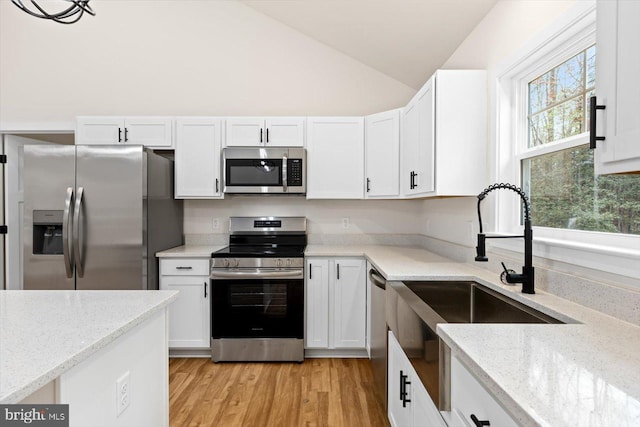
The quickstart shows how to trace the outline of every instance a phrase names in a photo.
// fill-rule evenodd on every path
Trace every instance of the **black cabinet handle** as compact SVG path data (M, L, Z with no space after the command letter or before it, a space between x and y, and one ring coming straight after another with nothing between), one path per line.
M406 404L411 402L411 400L407 398L408 394L406 390L406 386L411 384L412 383L406 379L408 379L408 375L404 375L402 369L400 372L400 400L402 400L403 407L406 407Z
M590 99L590 114L589 137L589 149L596 149L596 142L605 140L605 136L596 136L597 128L597 113L596 115L598 109L606 109L606 105L597 105L596 96L592 96Z
M120 128L118 128L118 142L122 142L122 129Z
M204 282L204 298L207 298L207 282Z
M312 277L312 266L313 265L309 264L309 278L311 281Z
M179 270L190 270L193 268L190 266L177 266L176 269Z
M215 191L216 193L219 192L219 180L220 179L216 178L215 183Z
M410 176L410 189L414 189L418 186L415 183L415 177L418 175L413 171L411 171Z
M338 263L337 266L337 280L340 280L340 267Z
M476 427L490 426L490 422L487 420L480 420L473 414L471 414L470 417Z
M266 143L269 143L269 130L267 127L266 132Z
M124 141L127 142L128 142L128 128L125 128L125 134Z
M261 127L260 132L260 143L264 142L263 141L263 130Z
M368 177L366 180L366 192L370 192L370 180Z

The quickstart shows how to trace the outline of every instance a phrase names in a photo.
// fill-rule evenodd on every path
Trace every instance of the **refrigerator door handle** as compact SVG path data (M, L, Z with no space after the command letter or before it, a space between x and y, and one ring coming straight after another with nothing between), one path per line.
M70 215L70 211L74 202L74 191L72 187L68 187L66 191L65 204L63 216L62 232L63 244L63 252L66 275L67 278L73 278L73 269L72 260L74 256L73 246L70 245L69 239L69 235L72 230L69 223Z
M80 219L83 197L84 187L78 187L75 203L73 218L73 244L76 270L78 278L82 278L84 275L83 263L81 250L80 227Z

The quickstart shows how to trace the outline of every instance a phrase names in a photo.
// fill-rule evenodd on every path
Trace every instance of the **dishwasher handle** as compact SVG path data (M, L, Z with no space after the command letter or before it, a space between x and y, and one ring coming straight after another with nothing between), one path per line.
M386 288L386 280L381 276L379 272L378 272L373 268L369 270L369 277L372 283L377 287L383 290L387 289Z

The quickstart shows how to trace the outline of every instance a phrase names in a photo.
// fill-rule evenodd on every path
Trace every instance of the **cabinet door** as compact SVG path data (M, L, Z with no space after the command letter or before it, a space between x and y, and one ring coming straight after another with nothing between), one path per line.
M598 104L605 105L606 109L597 113L599 121L605 126L599 126L598 135L606 136L604 141L599 141L595 153L595 170L597 174L605 174L640 171L640 115L637 111L637 103L640 98L640 56L637 51L640 40L640 1L612 1L597 1L597 33L598 41L596 60L596 90Z
M399 195L400 187L399 181L400 153L400 109L386 112L365 117L366 126L365 157L366 178L365 185L365 198L394 198Z
M366 262L361 259L339 259L334 260L332 271L333 278L330 290L330 298L334 309L330 311L333 329L332 339L334 348L366 348Z
M411 371L414 377L414 380L411 385L412 389L413 421L413 426L447 427L447 425L436 406L431 399L427 391L415 373L413 366Z
M307 268L305 282L306 286L305 291L305 326L305 348L323 348L325 349L329 347L329 279L328 275L329 267L329 260L321 258L317 259L306 259Z
M170 149L174 148L173 139L173 117L125 117L125 126L124 143L132 145L142 145L149 148L166 149Z
M208 276L160 276L160 290L179 290L178 298L169 306L169 348L210 348L210 284Z
M105 117L79 116L76 121L75 145L110 145L124 143L125 122L123 117Z
M213 118L186 118L177 120L175 159L176 198L221 198L223 195L221 191L221 120Z
M364 121L362 117L335 117L307 118L307 149L308 153L307 182L307 199L362 199L364 182Z
M264 119L257 117L240 117L236 118L226 118L226 141L225 146L230 147L254 147L264 145L264 141L266 140L266 134L264 126Z
M283 147L304 147L304 127L305 117L274 117L265 119L265 131L264 140L266 146Z
M451 408L455 427L461 427L473 425L471 418L472 414L480 420L489 422L491 426L510 427L515 427L518 425L489 393L461 363L456 357L451 357Z
M413 426L412 402L403 402L401 393L403 386L401 379L403 375L408 375L407 369L408 361L403 351L392 332L388 331L388 374L387 387L388 393L387 398L388 416L391 426L396 427L409 427ZM412 401L412 383L403 387L408 394L405 398ZM412 378L407 381L413 382ZM423 422L418 425L425 425Z
M402 184L404 194L408 196L424 195L435 190L435 164L434 103L433 76L403 110L403 138L402 149L403 153Z

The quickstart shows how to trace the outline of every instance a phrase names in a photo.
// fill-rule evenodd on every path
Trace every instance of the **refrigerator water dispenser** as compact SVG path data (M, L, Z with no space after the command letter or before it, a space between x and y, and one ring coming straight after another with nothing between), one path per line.
M63 255L63 210L33 210L33 255Z

